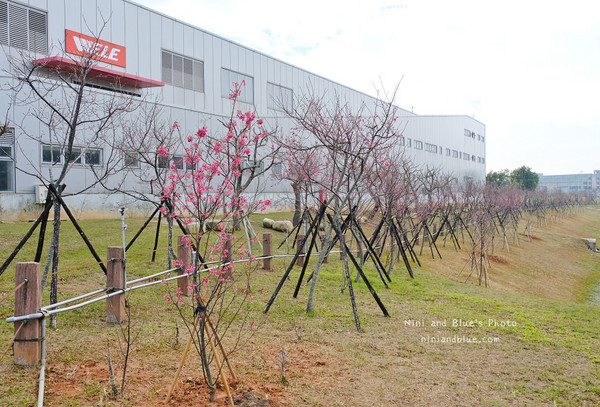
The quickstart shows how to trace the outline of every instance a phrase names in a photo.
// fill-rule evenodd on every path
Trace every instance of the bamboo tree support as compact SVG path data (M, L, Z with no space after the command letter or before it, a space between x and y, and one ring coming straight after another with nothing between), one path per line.
M282 287L289 275L300 255L300 250L297 250L291 262L288 266L284 274L279 283L268 302L263 312L265 314L267 314ZM306 234L307 236L311 234L314 228L316 217L311 224ZM327 205L326 201L321 204L322 211L324 212ZM299 242L303 249L306 240L306 238Z
M0 364L4 358L11 348L16 338L19 334L21 330L26 324L21 324L16 330L12 338L8 343L4 351L0 357Z
M347 245L343 243L344 248L347 254L363 280L369 291L379 306L384 315L388 317L390 316L387 310L372 286L355 258L352 254ZM333 228L337 236L340 237L342 232L338 226L334 224L333 220L330 214L327 214L327 217Z
M183 353L178 369L174 378L170 389L167 396L166 401L168 403L175 387L182 369L184 365L191 346L193 340L193 336L196 330L200 317L194 315L194 324L193 328L190 332L190 336L187 343Z
M367 251L366 255L371 257L382 280L386 288L390 288L389 287L384 278L384 274L387 280L391 283L391 279L385 267L381 261L380 257L364 233L364 232L353 214L352 215L352 221L355 225L356 229L359 233L359 236L356 236L358 242L359 239L363 241L367 247Z
M349 269L347 256L345 244L342 244L341 247L342 260L344 268L344 276L345 276L351 301L352 308L356 326L358 333L362 333L362 330L359 317L353 289L352 280Z
M392 235L395 237L399 251L402 257L404 263L411 278L415 279L414 278L413 272L407 257L402 241L395 224L392 219L391 225L390 226Z
M206 322L211 329L215 338L217 338L217 344L220 349L229 371L234 381L238 379L231 365L221 341L218 336L215 328L209 318L206 318ZM198 304L202 307L206 308L204 301L201 296L198 295L197 297Z
M298 246L298 252L306 252L306 241L312 233L312 236L306 259L302 261L302 270L298 280L297 286L296 286L293 297L297 298L298 293L309 261L312 250L315 245L316 239L318 235L318 228L321 223L326 206L322 204L316 217L312 221L308 230L308 232L305 239L303 235L298 235L299 239L301 236L303 240Z
M152 255L151 260L153 263L155 260L156 254L160 232L160 228L162 217L162 211L159 213L156 231L155 235L154 246L152 251Z
M222 372L222 367L217 354L214 343L206 327L208 325L210 328L214 337L217 338L217 344L223 356L223 358L234 381L238 379L231 365L221 342L218 338L216 330L210 320L205 313L204 317L194 316L194 326L190 332L190 336L185 348L177 371L165 401L168 402L173 392L186 360L193 340L193 336L197 328L201 317L203 320L203 324L209 338L212 349L219 367L219 373L222 377L232 404L233 406L233 403L225 375ZM202 308L206 306L200 297L197 297L198 303Z
M52 207L52 203L47 202L44 211L37 219L29 230L6 260L0 267L0 275L2 275L7 268L14 259L21 249L29 239L39 224L43 222L44 218L47 217L49 211Z
M45 208L41 216L42 218L39 234L38 240L38 244L34 261L39 263L41 259L43 249L46 230L49 213L49 210L46 210L46 207L52 206L52 195L47 193L45 205Z
M231 406L233 407L234 405L231 392L227 380L226 375L222 371L222 365L212 338L205 322L204 325L204 329L209 339L209 343L211 347L216 363L218 367L218 377L220 376L222 378Z
M53 184L49 184L48 188L50 192L54 195L54 199L60 204L75 228L85 243L92 255L95 259L103 271L106 276L107 271L106 267L102 261L89 240L66 204L56 189ZM65 185L62 185L61 191L64 189Z
M126 251L130 248L140 235L145 229L154 217L156 214L161 208L162 206L162 202L159 206L158 204L156 208L154 211L148 218L136 234L130 241L127 245L126 247Z

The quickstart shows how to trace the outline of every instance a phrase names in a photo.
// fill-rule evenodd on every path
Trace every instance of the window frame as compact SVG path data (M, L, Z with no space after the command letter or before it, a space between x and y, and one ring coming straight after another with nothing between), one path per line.
M271 82L267 82L267 105L268 109L284 112L287 110L290 111L293 109L293 89ZM284 106L280 106L280 102L284 104Z
M42 54L48 54L49 47L48 22L48 12L33 7L4 0L0 0L0 17L4 17L0 24L0 45L4 45L29 51Z
M92 147L72 146L71 157L68 158L70 164L80 167L89 166L103 166L103 148L99 147ZM66 153L62 147L45 143L41 143L41 165L49 165L64 164L66 159L65 155ZM94 162L90 164L90 157L94 157L90 154L97 154L98 160L94 160ZM44 155L45 150L50 152L50 160L45 160ZM58 156L56 160L53 160L55 152L58 152Z
M222 97L228 99L229 99L234 89L234 84L237 84L240 88L240 92L236 100L239 102L245 103L253 105L255 100L254 95L254 77L246 74L222 67L221 70L221 77ZM245 82L245 86L241 85Z
M164 83L171 86L201 93L205 93L204 61L186 56L165 49L161 49L161 78ZM175 70L175 65L176 57L181 66L179 66L180 70ZM186 66L191 68L191 73L186 74ZM170 62L170 66L166 66L165 62Z
M123 161L124 167L132 169L139 169L141 168L141 164L140 153L132 150L128 150L123 152Z
M8 174L7 183L7 189L0 189L0 193L5 192L14 192L16 184L15 161L15 129L12 127L8 127L9 131L2 136L5 140L0 141L0 149L3 151L7 151L3 149L10 149L10 154L0 154L0 164L8 163L7 176ZM2 184L0 181L0 187Z

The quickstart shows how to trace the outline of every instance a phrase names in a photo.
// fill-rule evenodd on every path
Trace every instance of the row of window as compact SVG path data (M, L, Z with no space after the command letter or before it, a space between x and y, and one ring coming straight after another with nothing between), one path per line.
M467 129L464 129L464 135L467 137L474 138L472 139L477 139L478 141L485 142L485 136L478 134Z
M42 163L47 164L61 164L68 160L68 162L79 165L102 166L103 154L102 148L77 147L73 146L70 156L66 158L66 152L61 147L48 145L42 145Z
M444 150L442 146L434 145L436 144L424 143L419 140L413 140L409 138L401 137L401 144L405 147L412 147L417 150L424 150L428 152L442 155ZM481 164L485 164L485 158L456 150L452 150L449 148L445 149L446 156L475 162L476 161Z
M4 0L0 0L0 45L5 45L41 53L48 53L47 13L23 6ZM162 50L162 79L166 84L203 93L205 90L204 65L203 61L198 60L164 50ZM254 104L254 78L244 74L223 68L221 72L222 86L222 96L227 99L231 93L233 84L244 85L237 100L250 104ZM278 110L291 109L293 102L293 90L274 83L267 83L268 108Z
M162 52L162 81L169 85L204 93L205 88L204 69L204 62L164 50ZM242 85L237 101L254 104L254 77L224 68L221 68L221 94L223 98L229 98L235 84ZM268 108L275 110L291 110L293 106L293 90L267 81L267 90Z
M38 11L34 9L2 0L0 0L0 44L28 50L33 52L48 53L47 13Z

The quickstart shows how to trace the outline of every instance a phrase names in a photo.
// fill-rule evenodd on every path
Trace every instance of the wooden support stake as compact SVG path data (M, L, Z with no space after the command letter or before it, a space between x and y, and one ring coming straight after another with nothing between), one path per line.
M178 275L182 275L188 273L186 270L193 266L192 253L191 238L190 236L180 235L179 237L178 235L177 258L182 262L182 266L178 269ZM189 276L184 277L177 278L178 291L182 293L182 295L186 297L190 295L190 290L187 289L190 285L189 280Z
M265 257L269 257L270 258L264 258L263 261L263 269L268 270L272 270L272 259L268 256L272 256L272 237L270 233L264 233L263 236L263 256Z
M110 292L117 290L122 290L125 286L123 263L123 247L108 247L107 254L107 287ZM122 322L126 319L125 304L125 294L120 294L107 298L106 302L107 322L113 324L117 324Z
M305 252L306 254L306 245L301 245L301 242L304 240L305 236L301 234L298 234L296 238L296 243L297 253L300 253L295 265L303 267L305 259L304 254Z
M41 295L40 264L35 262L16 263L15 282L18 287L23 281L27 280L27 283L22 285L15 293L15 303L14 316L21 316L39 312L41 305ZM18 365L29 366L35 365L41 361L41 325L42 319L32 319L25 321L19 321L14 323L14 328L16 336L14 342L14 363Z

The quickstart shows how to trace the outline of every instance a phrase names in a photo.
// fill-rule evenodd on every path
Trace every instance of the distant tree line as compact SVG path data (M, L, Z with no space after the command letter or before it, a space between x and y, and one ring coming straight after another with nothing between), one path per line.
M503 186L508 185L514 185L520 189L525 190L535 190L539 182L539 178L537 173L533 172L530 167L522 166L512 171L506 169L498 171L491 171L486 176L486 183L489 185Z

